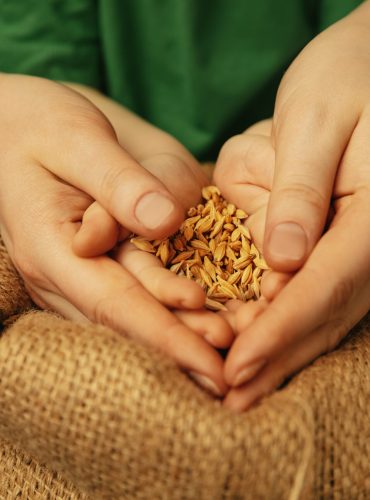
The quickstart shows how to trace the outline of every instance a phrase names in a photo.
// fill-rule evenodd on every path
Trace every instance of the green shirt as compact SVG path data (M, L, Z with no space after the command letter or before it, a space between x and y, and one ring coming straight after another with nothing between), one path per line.
M230 136L241 131L253 122L272 115L275 94L282 75L294 57L316 33L345 15L360 4L361 0L67 0L0 0L0 71L38 75L53 79L83 83L100 89L113 98L156 125L174 135L200 159L214 159L222 143Z

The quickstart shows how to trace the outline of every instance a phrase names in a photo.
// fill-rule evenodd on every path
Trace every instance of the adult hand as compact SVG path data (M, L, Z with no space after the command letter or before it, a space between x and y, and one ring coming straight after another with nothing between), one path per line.
M337 54L336 63L343 73L331 79L335 69L328 63L328 74L321 75L320 81L312 82L313 73L308 72L312 88L301 93L298 82L285 101L283 111L278 104L274 127L267 123L258 128L231 139L222 150L216 167L215 180L224 195L251 215L248 224L259 245L263 246L265 258L274 271L268 274L262 284L263 300L240 306L236 312L235 324L238 336L230 349L225 365L225 381L232 386L223 405L238 411L245 410L261 397L275 389L288 377L322 354L334 349L347 333L366 313L370 306L370 179L368 137L370 130L370 92L363 79L370 81L368 62L357 39L357 56L350 72L344 69L343 58L355 55L349 50ZM298 224L305 230L305 251L298 260L294 254L299 245L293 241L299 233L282 232L283 239L277 246L272 234L276 225L285 223ZM330 48L333 44L332 35L347 37L349 26L338 24L328 35ZM300 57L307 66L306 59L316 47L314 42ZM289 71L277 99L281 99L289 82ZM322 234L331 201L332 209L327 231ZM297 58L292 76L303 70ZM294 276L286 272L301 268ZM357 107L362 97L362 108ZM323 72L326 65L319 65ZM305 104L310 95L312 100ZM356 82L357 92L353 90Z
M85 98L61 85L41 79L21 76L0 75L0 101L2 112L0 123L0 141L2 153L0 161L0 229L11 258L22 276L32 297L38 305L56 310L67 317L83 321L90 320L107 325L156 347L175 359L180 366L209 378L220 394L227 390L222 375L223 359L207 341L161 304L120 264L107 256L86 259L77 256L72 250L72 240L79 228L82 215L95 199L126 228L151 238L164 236L179 226L185 209L160 181L140 166L118 142L114 130L104 115ZM186 296L191 296L186 306L190 308L200 308L204 302L204 293L194 291L190 294ZM200 185L192 178L193 192L200 191Z
M354 139L358 145L361 164L353 167L365 175L368 168L366 157L366 141L359 143L368 131L370 99L370 55L368 48L370 41L370 2L367 1L350 15L322 33L309 43L289 68L280 85L277 96L272 128L271 138L276 160L272 190L267 213L264 243L264 256L273 268L280 271L294 271L300 268L310 254L322 233L328 213L331 196L340 161L349 143Z

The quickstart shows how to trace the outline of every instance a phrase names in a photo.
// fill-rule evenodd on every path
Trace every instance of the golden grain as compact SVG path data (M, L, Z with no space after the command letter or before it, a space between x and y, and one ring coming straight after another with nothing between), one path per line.
M202 189L203 202L189 209L187 214L188 218L184 221L177 233L166 239L150 241L141 237L134 237L130 240L137 248L156 255L161 261L163 265L179 276L184 276L198 283L207 294L206 307L214 311L227 310L223 304L230 299L237 299L245 301L260 298L260 283L263 272L269 268L251 238L250 232L243 222L248 216L244 211L227 202L220 194L219 189L215 186L207 186Z
M206 298L206 302L205 304L207 308L214 311L218 311L222 310L223 311L227 311L227 308L221 303L215 300L213 300L208 297Z
M134 237L130 239L130 242L134 244L138 249L151 253L156 253L156 249L154 247L149 241L143 238L138 237Z

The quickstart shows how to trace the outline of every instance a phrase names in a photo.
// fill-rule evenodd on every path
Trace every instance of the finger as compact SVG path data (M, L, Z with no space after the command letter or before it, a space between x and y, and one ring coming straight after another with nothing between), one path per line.
M230 325L222 316L209 311L202 310L192 311L187 311L175 310L174 315L179 318L181 322L193 331L203 337L212 345L217 348L226 348L230 346L234 338L234 336ZM75 307L63 297L54 292L45 290L35 286L30 289L27 285L27 290L33 301L43 309L57 310L62 315L80 323L86 323L90 321Z
M285 286L289 282L293 275L292 273L281 273L273 271L267 271L263 273L261 280L261 294L267 301L272 301Z
M268 207L264 245L264 255L268 264L275 270L286 272L294 271L301 267L321 235L327 215L335 177L341 157L353 132L357 119L354 112L350 118L343 120L342 116L333 113L327 104L316 103L303 105L298 101L279 109L275 114L274 137L276 160L273 185Z
M225 304L226 310L221 310L217 312L217 315L219 315L227 321L230 326L234 336L237 334L236 318L236 314L239 308L243 306L244 302L238 299L230 299L232 300L228 300Z
M195 161L191 163L187 163L183 159L172 154L162 153L147 158L141 161L142 166L149 172L161 181L171 193L176 193L176 199L182 206L186 210L193 206L197 205L201 199L201 188L210 183L199 164L198 166Z
M172 154L164 153L149 157L141 161L141 165L149 172L161 180L166 187L170 192L179 194L177 198L185 210L199 202L201 194L201 187L206 184L206 179L199 166L198 168L193 164L189 164ZM73 248L77 255L84 257L98 256L112 249L117 241L123 241L130 233L127 229L117 224L114 218L98 202L94 202L84 215L82 226L74 239ZM116 237L117 227L119 232L118 237Z
M368 214L370 209L367 197L357 199L353 198L350 210L345 211L321 239L304 267L298 272L258 318L254 322L252 327L248 328L238 336L230 350L225 366L225 380L231 385L239 385L241 380L249 380L270 359L274 357L299 339L304 337L324 324L333 320L337 323L336 334L342 336L365 314L369 307L370 287L370 234L368 230ZM326 339L328 348L337 341L328 330ZM362 243L354 246L353 241ZM245 368L246 374L242 376Z
M113 217L97 202L93 202L84 213L81 225L73 240L72 248L76 254L81 257L92 257L104 254L110 250L116 245L120 232L120 227Z
M68 95L69 109L58 110L56 115L46 131L48 139L46 148L44 139L33 145L33 152L43 166L65 181L87 193L96 200L123 226L134 232L151 238L167 236L178 228L184 216L183 208L177 200L166 188L163 183L138 163L119 144L113 129L104 116L86 101L86 110L81 104L81 98L66 88ZM61 122L63 127L61 132Z
M210 344L216 348L226 348L230 346L234 338L232 330L228 322L220 315L213 312L204 310L190 311L185 311L177 310L173 312L186 326L206 339Z
M259 208L253 213L251 213L245 221L244 224L249 230L252 237L253 242L262 255L263 253L263 245L265 230L266 216L268 200L269 195L267 195L265 204Z
M236 329L235 334L238 335L250 326L251 326L258 316L265 310L268 305L268 301L262 297L256 301L250 300L237 310L236 315Z
M214 181L219 187L224 197L231 201L244 210L249 214L254 212L266 204L267 198L272 185L274 168L275 154L270 141L267 137L249 134L243 134L234 137L227 141L223 147L217 160L214 176Z
M30 203L22 207L22 219L10 236L11 240L18 239L18 248L20 257L14 256L14 261L26 283L40 284L40 288L61 296L90 321L104 324L122 333L126 333L137 340L165 353L186 369L191 369L207 380L217 395L224 394L227 388L222 375L223 360L220 354L202 338L180 322L172 313L162 306L119 264L106 256L90 259L80 258L73 253L71 243L79 225L71 221L80 220L81 214L78 191L57 181L51 174L39 167L31 170L33 178ZM24 186L19 182L9 186L18 194L17 199L22 199ZM55 307L56 311L72 318L76 317L59 302ZM29 207L34 208L34 231L29 231L30 222ZM42 195L50 192L50 197L42 201ZM83 199L84 211L86 208L84 196ZM35 230L38 236L35 240Z
M128 273L120 264L105 256L91 259L85 259L75 256L69 248L67 243L76 229L73 225L65 226L62 242L58 242L57 249L45 265L45 272L50 275L50 269L54 270L53 277L59 293L91 321L105 325L128 335L145 344L150 345L171 357L184 369L200 374L209 380L218 395L226 393L227 388L222 375L223 360L219 353L197 334L187 327L143 288L141 284Z
M270 194L269 188L271 188L274 165L274 152L268 138L249 134L235 137L226 143L219 157L216 169L215 180L226 198L245 211L249 215L244 224L249 228L257 248L262 252L265 227L266 209Z
M271 393L279 387L286 379L294 374L316 359L317 357L326 352L327 347L325 333L326 326L319 328L309 336L300 340L275 359L271 360L253 379L246 383L230 390L223 401L223 406L237 412L241 412L248 409L261 398ZM327 325L329 329L331 326L335 329L335 325Z
M198 309L204 306L206 297L204 292L199 284L184 277L176 275L169 270L164 268L161 262L158 258L151 254L138 249L132 243L124 242L115 254L115 259L132 275L142 284L144 288L163 304L175 308Z
M333 196L336 200L340 199L341 203L348 204L351 200L350 195L361 189L368 187L370 182L369 175L369 160L370 149L368 139L367 141L370 127L370 109L365 109L353 133L349 144L342 158L341 163L335 182Z

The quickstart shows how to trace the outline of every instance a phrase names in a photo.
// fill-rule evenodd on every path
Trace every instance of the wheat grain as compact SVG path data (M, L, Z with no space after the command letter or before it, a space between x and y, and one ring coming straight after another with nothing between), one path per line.
M249 230L243 223L248 216L243 210L228 202L221 196L219 189L215 186L207 186L202 189L203 202L188 210L188 217L183 223L177 233L167 239L150 241L141 237L133 236L130 241L139 249L156 255L161 260L162 264L176 274L195 281L203 288L207 295L206 302L206 307L213 311L226 310L224 304L227 300L236 298L245 301L259 298L261 294L260 289L261 278L265 270L269 269L261 254L253 242Z

